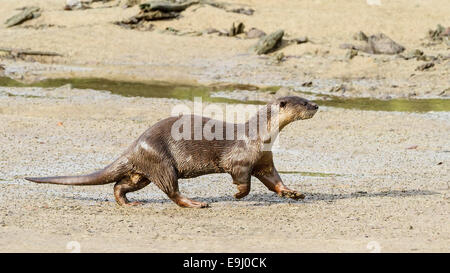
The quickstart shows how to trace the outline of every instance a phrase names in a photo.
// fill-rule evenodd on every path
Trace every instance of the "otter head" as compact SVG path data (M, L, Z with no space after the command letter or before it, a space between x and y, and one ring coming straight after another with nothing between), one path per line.
M281 97L273 102L273 106L278 107L278 118L281 128L288 124L294 121L308 119L312 118L319 108L317 104L309 101L303 98L295 96L288 96L284 97Z

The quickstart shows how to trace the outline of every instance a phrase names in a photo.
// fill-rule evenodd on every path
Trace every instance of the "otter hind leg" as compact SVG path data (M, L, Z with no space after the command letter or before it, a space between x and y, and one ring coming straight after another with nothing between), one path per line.
M171 200L175 202L178 206L185 208L205 208L209 207L208 203L204 202L201 202L190 199L180 194L182 193L178 192L175 192L174 194L168 195Z
M127 199L126 194L132 192L142 189L150 183L150 180L139 174L132 174L127 176L120 181L115 184L114 189L114 195L117 203L122 206L134 206L142 204L140 202L131 202Z
M189 208L205 208L209 206L206 202L201 202L189 199L181 194L179 190L178 183L178 178L175 171L174 167L168 164L159 164L158 168L154 168L148 178L156 185L174 202L180 207Z

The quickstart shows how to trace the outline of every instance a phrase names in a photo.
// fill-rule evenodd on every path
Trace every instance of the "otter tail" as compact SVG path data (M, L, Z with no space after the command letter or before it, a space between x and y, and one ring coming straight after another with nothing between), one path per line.
M120 158L114 162L106 167L102 170L94 172L90 174L77 176L66 176L44 177L27 177L23 179L33 182L42 183L83 186L81 185L101 185L115 182L121 179L126 173L130 171L126 164L127 160L123 158Z

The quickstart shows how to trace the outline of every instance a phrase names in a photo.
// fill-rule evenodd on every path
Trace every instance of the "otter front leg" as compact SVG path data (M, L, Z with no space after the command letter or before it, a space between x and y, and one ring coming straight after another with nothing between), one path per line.
M233 181L234 182L232 183L237 185L238 192L233 196L237 199L240 199L248 195L250 191L251 187L251 177L249 173L244 173L246 174L232 174Z
M237 186L238 192L234 194L234 196L236 199L240 199L248 195L250 191L250 183L246 184L238 184L234 182L232 183L237 184Z
M305 195L297 191L289 189L286 185L284 185L275 167L272 167L270 172L264 173L259 173L255 174L255 178L256 177L270 190L277 193L278 195L282 197L286 197L294 199L294 200L303 199L305 198Z
M126 198L126 193L136 191L143 188L148 185L150 181L144 177L138 174L133 174L124 178L120 181L115 184L114 189L114 195L117 203L122 206L124 205L129 206L135 206L141 204L140 202L131 202Z

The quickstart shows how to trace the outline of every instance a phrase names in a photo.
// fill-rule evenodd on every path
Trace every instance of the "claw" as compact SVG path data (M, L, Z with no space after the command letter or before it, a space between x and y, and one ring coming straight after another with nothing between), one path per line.
M237 199L240 199L246 196L248 194L246 193L239 192L235 194L234 193L234 197Z
M238 184L237 189L238 187L238 192L233 196L237 199L240 199L248 195L250 191L250 186L246 184Z
M291 190L287 191L281 191L278 195L281 197L285 197L290 198L295 200L304 199L305 197L305 195L299 192Z

